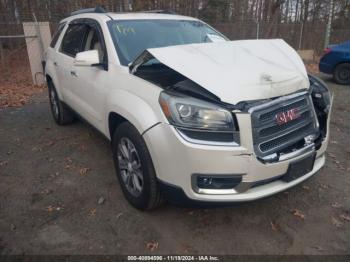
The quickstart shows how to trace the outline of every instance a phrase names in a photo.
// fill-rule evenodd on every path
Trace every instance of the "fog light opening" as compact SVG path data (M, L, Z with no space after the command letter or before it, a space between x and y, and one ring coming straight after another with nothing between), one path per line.
M213 176L205 175L198 175L196 181L196 186L200 189L218 189L216 190L225 189L233 189L237 186L242 182L242 176L217 176L211 175Z

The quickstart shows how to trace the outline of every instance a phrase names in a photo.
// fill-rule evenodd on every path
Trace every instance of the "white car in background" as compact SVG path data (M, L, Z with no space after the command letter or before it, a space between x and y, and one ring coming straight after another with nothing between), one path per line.
M237 202L255 200L283 191L307 179L317 172L325 164L325 153L329 136L329 119L331 104L331 96L324 82L313 76L308 76L302 61L294 50L282 40L257 40L231 41L198 19L160 12L132 13L106 13L100 8L77 11L61 22L48 50L45 68L53 117L59 125L71 124L77 115L85 119L111 141L116 170L124 195L133 206L140 209L152 209L158 206L163 198L176 202Z

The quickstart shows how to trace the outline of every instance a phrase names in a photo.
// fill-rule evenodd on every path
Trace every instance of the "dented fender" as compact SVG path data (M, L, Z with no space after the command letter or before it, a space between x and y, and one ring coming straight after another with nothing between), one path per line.
M156 111L156 109L142 99L136 95L126 90L122 89L115 89L107 99L108 111L106 115L106 125L105 130L109 130L108 124L108 118L110 113L116 113L128 120L132 124L136 127L140 134L142 134L150 128L160 122L158 114Z

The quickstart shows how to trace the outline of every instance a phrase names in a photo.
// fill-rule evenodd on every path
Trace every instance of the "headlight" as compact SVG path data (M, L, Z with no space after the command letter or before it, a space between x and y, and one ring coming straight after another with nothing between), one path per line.
M318 110L322 111L327 114L329 113L331 102L331 96L330 91L329 91L325 82L317 77L310 75L309 74L310 88L310 92L315 106Z
M160 96L159 101L161 107L170 124L174 126L183 134L192 139L205 141L220 142L233 142L238 140L237 129L232 113L214 104L190 97L163 91Z
M331 94L326 85L322 80L315 76L309 75L310 87L310 93L318 120L320 129L320 135L316 142L316 150L321 146L321 143L326 136L327 132L327 121L329 117L329 113L331 108Z

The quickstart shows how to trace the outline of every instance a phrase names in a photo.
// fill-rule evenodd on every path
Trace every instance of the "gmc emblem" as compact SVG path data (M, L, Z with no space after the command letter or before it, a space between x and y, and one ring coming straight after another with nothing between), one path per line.
M282 125L287 123L300 117L300 114L298 109L296 108L294 108L287 111L278 113L275 117L278 125Z

